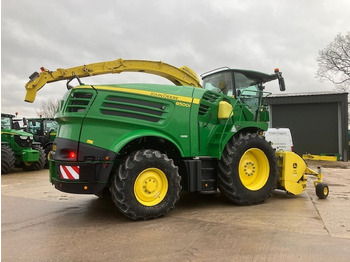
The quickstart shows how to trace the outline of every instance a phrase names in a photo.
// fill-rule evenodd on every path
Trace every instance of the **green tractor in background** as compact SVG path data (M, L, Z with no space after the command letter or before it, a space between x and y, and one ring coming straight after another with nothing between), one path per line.
M14 115L6 114L1 114L1 173L6 174L10 172L15 166L22 166L24 170L29 171L34 171L39 170L43 168L45 164L45 154L44 150L39 143L33 142L33 135L26 132L20 129L19 123L13 121Z
M26 131L34 135L34 141L40 143L45 152L46 158L45 166L48 167L49 162L48 159L50 152L51 152L54 139L55 139L58 128L58 123L52 118L45 118L39 117L41 118L27 118L29 119L23 118L23 122L26 126Z

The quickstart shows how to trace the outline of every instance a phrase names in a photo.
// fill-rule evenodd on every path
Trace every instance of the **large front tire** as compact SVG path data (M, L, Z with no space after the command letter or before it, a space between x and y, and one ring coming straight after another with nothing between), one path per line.
M245 205L257 204L262 202L270 196L272 192L276 187L278 177L277 168L277 159L275 155L275 152L269 143L261 136L254 133L252 134L250 133L231 139L227 144L223 153L221 161L219 163L218 186L221 193L234 203Z
M15 158L13 150L7 145L2 145L1 148L1 174L6 174L8 173L14 168L15 164Z
M123 214L132 219L137 220L141 219L145 220L162 216L174 208L175 204L179 198L179 193L181 189L180 182L180 177L178 173L178 167L175 166L173 160L168 158L167 155L155 150L146 149L138 151L129 155L126 159L120 166L113 178L110 189L112 199L116 206Z

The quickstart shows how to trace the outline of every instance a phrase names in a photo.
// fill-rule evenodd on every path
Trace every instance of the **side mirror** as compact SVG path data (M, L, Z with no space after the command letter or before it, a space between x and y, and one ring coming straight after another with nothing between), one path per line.
M284 78L281 76L282 77L278 78L279 83L280 91L285 91L286 90L285 85Z
M281 73L277 67L275 70L275 73L278 79L280 90L280 91L284 91L286 90L285 83L284 79L282 75L282 71Z

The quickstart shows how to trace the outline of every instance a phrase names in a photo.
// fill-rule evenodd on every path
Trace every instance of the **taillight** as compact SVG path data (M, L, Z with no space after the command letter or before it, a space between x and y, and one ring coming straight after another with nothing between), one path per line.
M70 153L69 151L68 157L71 159L75 159L76 157L76 153L72 151Z
M62 149L60 152L60 156L65 159L70 160L71 160L75 161L77 157L77 152L73 150L69 149Z

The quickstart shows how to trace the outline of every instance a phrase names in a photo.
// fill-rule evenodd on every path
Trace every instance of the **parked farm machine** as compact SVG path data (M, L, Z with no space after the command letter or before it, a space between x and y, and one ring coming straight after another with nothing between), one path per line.
M245 205L260 203L269 197L274 189L278 188L294 194L299 194L306 189L306 173L316 175L316 193L321 198L326 198L328 194L328 186L322 182L322 173L310 170L299 156L291 152L275 152L263 136L263 131L268 129L269 113L268 108L264 103L265 97L270 94L264 91L264 83L278 79L281 92L285 90L284 79L278 69L272 74L226 68L209 72L203 76L203 87L196 73L187 67L177 68L162 62L117 59L113 61L104 62L53 71L42 68L42 72L32 74L26 86L27 93L24 101L33 102L37 92L47 83L66 79L68 91L63 98L55 118L60 125L53 147L50 164L50 181L57 189L65 192L83 194L95 194L99 196L110 196L118 209L125 215L133 219L147 219L162 216L172 209L179 198L180 190L210 194L217 193L217 189L232 202ZM141 72L160 75L176 85L140 84L86 85L81 82L80 78L97 75L123 72ZM69 84L74 77L80 84L72 88Z

